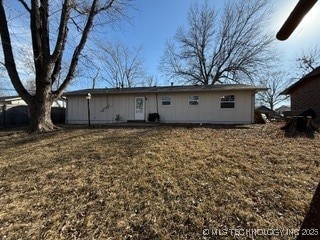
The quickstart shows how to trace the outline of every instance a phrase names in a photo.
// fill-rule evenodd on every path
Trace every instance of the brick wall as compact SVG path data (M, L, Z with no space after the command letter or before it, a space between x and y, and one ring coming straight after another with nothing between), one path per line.
M317 115L317 119L320 120L320 78L311 81L307 83L300 87L297 87L291 94L291 109L293 114L295 115L309 109L313 109L316 113Z

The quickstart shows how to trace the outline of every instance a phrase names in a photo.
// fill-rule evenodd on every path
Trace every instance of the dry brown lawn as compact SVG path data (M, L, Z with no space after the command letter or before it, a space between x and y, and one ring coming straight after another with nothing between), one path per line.
M316 186L319 180L320 151L319 146L320 139L319 135L312 139L302 136L291 138L285 138L279 124L267 124L236 127L194 127L162 126L139 128L98 128L90 129L70 127L52 133L29 135L23 131L0 131L0 239L292 239L289 233L274 235L280 230L292 232L299 228ZM257 230L256 235L250 235L250 230Z

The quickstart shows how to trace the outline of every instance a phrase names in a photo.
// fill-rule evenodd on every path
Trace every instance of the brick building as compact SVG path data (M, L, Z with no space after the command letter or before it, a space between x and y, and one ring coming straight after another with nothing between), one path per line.
M309 109L313 109L317 115L317 120L320 120L320 67L318 67L295 83L281 93L285 95L290 95L291 101L291 107L292 115L295 115Z

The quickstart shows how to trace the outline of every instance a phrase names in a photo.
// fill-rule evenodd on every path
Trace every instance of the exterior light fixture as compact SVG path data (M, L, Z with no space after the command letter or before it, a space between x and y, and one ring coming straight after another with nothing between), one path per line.
M89 92L86 96L87 104L88 118L88 126L91 126L90 115L90 105L91 95Z

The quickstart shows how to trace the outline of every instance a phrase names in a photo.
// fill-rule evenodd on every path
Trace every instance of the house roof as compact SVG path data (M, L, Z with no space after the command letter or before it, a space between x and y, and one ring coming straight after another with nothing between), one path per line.
M314 77L319 76L320 79L320 66L314 69L314 70L307 74L299 80L290 86L282 92L279 94L284 95L286 95L291 94L293 90L297 88L303 84L307 83L309 81Z
M0 96L0 105L27 105L27 103L19 96ZM52 106L55 107L63 107L65 105L65 101L66 101L65 97L59 97L58 99L54 101Z
M276 112L267 107L262 105L262 106L255 108L258 110L262 112L268 112L272 113Z
M10 101L19 100L22 98L18 96L0 96L0 102L5 102Z
M81 95L85 96L89 93L92 95L119 94L133 94L138 93L142 94L151 93L165 93L188 92L197 92L220 91L239 91L243 90L255 92L260 91L264 91L268 89L266 88L253 86L249 85L241 84L225 84L221 85L205 85L197 86L199 85L175 86L171 86L149 87L145 87L123 88L116 88L84 89L75 91L67 92L63 96L76 96Z
M291 107L284 105L282 105L282 106L276 109L275 111L278 112L282 113L282 112L286 111L290 111L291 109Z

